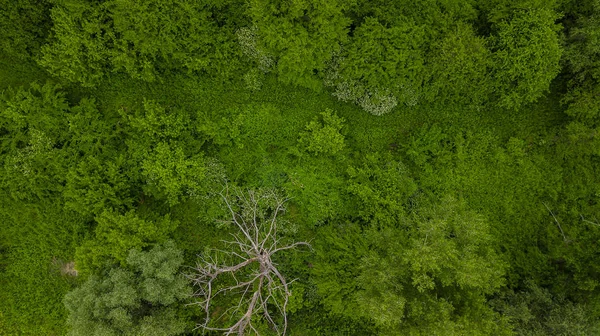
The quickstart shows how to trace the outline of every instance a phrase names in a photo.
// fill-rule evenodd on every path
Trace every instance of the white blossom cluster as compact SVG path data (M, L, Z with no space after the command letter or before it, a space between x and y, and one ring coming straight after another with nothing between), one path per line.
M25 176L29 176L31 173L31 165L29 161L30 154L27 150L27 147L23 150L19 150L16 155L7 159L8 166L11 166L15 170L21 172Z
M8 159L8 165L12 167L15 170L20 172L25 176L29 176L32 171L32 162L38 155L47 153L52 149L53 145L51 139L43 132L35 130L30 130L31 137L29 146L19 150L16 155Z
M373 92L369 91L364 95L358 99L358 104L366 111L372 114L377 116L382 115L388 113L398 105L396 97L387 91L382 92L376 88Z
M208 199L214 196L210 193L206 192L204 187L200 186L211 185L219 185L225 183L227 179L224 166L216 159L211 157L207 157L204 162L205 170L207 174L200 179L196 180L193 187L188 187L185 192L189 197L196 198L201 198Z
M355 81L341 81L335 84L335 91L331 94L340 100L346 102L356 102L359 100L364 89L361 84Z
M341 76L339 73L339 67L340 63L344 60L344 57L340 57L341 49L338 51L333 51L331 60L326 62L326 65L324 75L324 85L330 87L337 86L335 85L341 81Z
M259 72L259 69L252 69L246 73L243 78L246 88L252 91L256 91L260 90L262 86L261 75Z
M240 45L244 54L253 60L257 62L261 71L265 73L269 72L274 65L274 61L272 57L262 50L259 49L257 45L257 28L254 26L250 27L244 27L237 30L236 34Z
M343 57L339 57L339 52L333 54L332 60L328 64L325 72L324 85L335 88L332 95L344 102L352 102L362 107L365 111L378 116L391 112L398 104L396 97L386 89L382 91L377 89L373 91L368 90L362 83L354 80L347 80L342 77L339 72L339 64L343 61Z

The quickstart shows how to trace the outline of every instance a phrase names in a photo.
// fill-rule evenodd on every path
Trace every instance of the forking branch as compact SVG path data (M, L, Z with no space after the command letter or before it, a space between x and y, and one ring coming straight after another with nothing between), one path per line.
M259 332L253 323L260 314L271 328L280 335L285 335L288 323L286 312L289 298L292 294L289 287L292 281L288 282L271 259L275 253L301 246L311 246L306 242L298 242L281 246L281 238L277 236L278 216L284 212L287 199L280 197L274 190L260 191L251 190L244 192L237 188L231 188L226 183L219 195L224 202L231 218L228 222L234 225L233 239L225 242L232 249L228 251L219 251L226 262L220 262L213 256L201 255L191 279L198 288L194 296L200 299L195 303L202 307L206 314L203 322L196 327L213 331L221 331L226 335L242 335L252 332L258 336ZM213 309L215 298L227 295L240 295L235 304L218 316L217 309ZM233 324L228 327L215 327L210 324L213 319L218 320L228 315Z

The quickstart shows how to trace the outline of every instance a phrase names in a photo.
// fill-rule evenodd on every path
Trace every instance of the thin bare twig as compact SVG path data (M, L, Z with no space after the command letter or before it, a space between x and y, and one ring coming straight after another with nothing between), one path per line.
M567 241L567 239L561 226L558 220L554 214L550 209L545 203L543 203L544 205L550 213L554 219L563 237L563 239L566 243Z
M600 226L600 222L599 224L598 221L595 222L588 220L587 221L581 213L580 216L583 222L585 222L596 226Z

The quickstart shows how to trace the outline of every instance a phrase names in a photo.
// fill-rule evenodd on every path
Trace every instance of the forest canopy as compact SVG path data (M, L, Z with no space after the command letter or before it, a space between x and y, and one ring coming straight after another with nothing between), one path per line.
M592 335L600 333L600 0L64 0L0 0L0 336L34 335Z

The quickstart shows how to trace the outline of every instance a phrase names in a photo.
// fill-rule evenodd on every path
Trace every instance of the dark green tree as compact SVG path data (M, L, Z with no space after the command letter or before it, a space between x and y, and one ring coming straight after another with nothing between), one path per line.
M129 250L136 249L140 250L156 244L166 242L177 226L179 222L171 220L168 215L155 221L139 218L132 210L122 215L114 211L106 210L96 217L97 225L92 236L81 243L76 252L75 261L77 269L84 274L91 274L107 265L115 264L125 266Z
M50 1L43 0L39 1L35 0L2 0L0 3L0 50L7 55L14 56L21 62L25 59L38 57L42 46L45 42L50 32L51 26L50 10L51 6Z
M0 158L3 162L1 169L0 180L5 189L13 198L23 200L33 200L57 195L62 191L65 180L65 175L68 164L68 151L64 148L67 144L69 139L67 120L69 106L64 95L56 85L48 83L42 86L33 82L30 89L21 89L7 92L0 106L0 131L2 135L0 142Z
M564 57L565 69L569 75L568 91L564 98L564 102L568 104L567 114L590 126L594 126L598 124L600 113L600 60L600 1L590 1L591 11L572 14L579 14L574 26L567 31L566 43Z
M574 303L560 295L552 294L548 289L540 287L533 282L527 281L523 290L517 292L510 290L504 291L490 301L490 305L496 310L509 319L515 334L520 335L540 336L545 335L592 335L600 333L600 323L588 313L592 307L584 304Z

